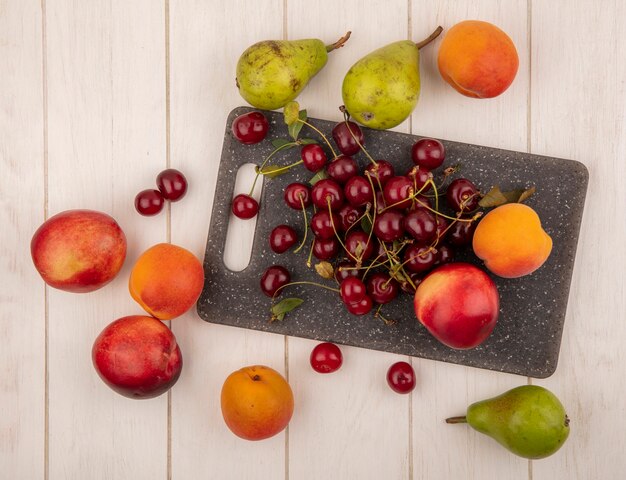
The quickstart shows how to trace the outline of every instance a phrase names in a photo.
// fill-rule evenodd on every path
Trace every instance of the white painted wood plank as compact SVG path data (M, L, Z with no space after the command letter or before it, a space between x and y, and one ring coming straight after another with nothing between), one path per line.
M523 151L527 149L528 56L527 17L526 2L521 0L503 3L495 0L481 0L472 2L412 2L412 27L414 40L425 38L436 25L441 25L445 30L462 20L477 19L492 22L508 33L517 47L520 63L518 74L512 86L500 96L493 99L480 100L463 97L441 79L436 64L437 53L441 39L423 49L421 60L422 95L413 116L413 133L447 139ZM462 414L470 403L492 396L527 382L527 378L425 360L414 360L420 381L419 387L413 397L413 443L414 477L438 479L466 478L471 479L498 478L522 479L528 477L528 462L510 454L490 439L463 425L446 425L443 420L449 416Z
M393 393L386 384L386 372L390 365L406 357L352 347L341 347L345 363L339 371L330 375L319 375L312 370L309 361L310 352L317 342L289 337L289 360L290 376L295 393L302 406L302 413L291 424L289 441L289 469L291 478L407 478L409 474L409 419L410 397ZM408 18L407 2L402 0L369 2L365 3L354 0L346 1L329 8L329 2L290 0L288 4L288 38L319 38L328 44L333 43L348 30L352 30L352 37L344 47L330 54L328 64L312 81L299 98L301 105L311 116L340 120L344 118L337 108L342 104L341 87L344 76L352 64L367 53L388 43L407 38ZM406 121L395 130L408 132L409 125ZM315 311L311 311L312 322L316 320Z
M571 437L560 452L548 459L533 462L533 479L566 478L576 479L597 478L623 478L626 464L622 450L626 426L624 399L625 393L626 356L623 346L626 336L624 313L626 309L626 291L623 280L626 263L624 244L626 224L623 207L626 203L626 132L624 125L626 114L626 47L623 40L626 35L626 5L619 1L595 2L579 1L532 2L532 152L581 160L590 170L590 182L576 260L558 369L550 379L535 382L545 386L561 398L571 419ZM549 21L558 15L558 22Z
M0 463L3 476L7 478L41 478L44 472L45 406L45 340L44 287L32 263L30 255L30 241L33 233L44 218L43 82L42 67L42 36L41 7L38 1L0 2L0 115L0 172L0 283L2 287L0 295L0 336L3 340L3 346L0 350Z
M170 0L171 102L171 165L183 171L189 180L189 192L182 201L172 206L172 242L185 246L202 259L204 254L226 119L232 107L245 104L235 87L235 65L240 54L250 45L263 39L282 39L283 7L281 0L257 2L253 5L243 0L219 3L199 1ZM220 392L224 379L233 371L250 364L264 364L284 373L284 337L205 323L193 311L174 321L172 327L179 340L186 363L179 382L181 388L172 393L172 475L173 479L210 478L282 478L285 474L285 433L262 442L251 443L234 436L224 423L220 408ZM295 418L303 414L300 400L296 397Z
M164 9L162 3L148 0L135 2L116 0L110 2L82 2L56 1L48 2L47 17L48 39L49 143L49 201L50 215L69 208L91 208L112 214L126 233L129 248L125 266L113 283L94 293L78 295L51 290L49 299L50 479L88 478L164 478L167 473L167 396L145 401L136 401L117 395L99 379L91 363L90 353L94 339L107 324L119 317L144 312L130 297L127 286L129 271L137 257L147 246L165 240L165 214L150 218L142 217L134 211L133 201L136 192L154 185L155 176L165 165L165 70Z

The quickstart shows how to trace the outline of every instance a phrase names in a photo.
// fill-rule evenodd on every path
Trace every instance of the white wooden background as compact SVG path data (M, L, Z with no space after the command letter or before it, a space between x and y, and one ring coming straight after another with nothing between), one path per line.
M626 435L625 272L626 194L626 4L620 0L431 0L325 1L321 0L0 0L0 477L8 479L317 479L619 479L626 469L623 447ZM361 55L392 40L424 38L439 24L445 28L470 17L491 21L509 33L518 48L521 67L512 88L499 98L479 101L462 97L441 81L435 69L436 44L422 52L422 98L411 120L398 127L401 131L580 160L590 169L590 183L557 373L537 383L548 387L562 399L572 420L572 435L560 453L544 460L531 462L512 456L489 439L460 426L445 426L444 417L462 412L467 404L531 380L525 378L411 358L419 379L415 392L407 397L394 394L384 383L387 366L404 357L346 347L344 367L335 375L321 376L311 371L307 360L314 342L206 324L193 311L171 323L186 360L181 378L170 394L148 401L132 401L115 394L98 379L90 362L90 348L100 330L117 317L142 312L126 292L129 269L140 252L159 241L173 241L203 256L226 115L242 101L234 87L234 66L243 48L261 39L318 37L332 42L350 28L354 35L346 47L332 54L327 66L299 99L312 116L339 119L340 82L347 68ZM35 228L49 216L68 208L92 208L113 214L128 236L129 250L125 267L114 283L92 294L76 295L45 288L32 265L28 246ZM230 371L251 363L264 363L286 373L295 392L296 410L288 431L264 442L247 443L231 435L221 417L218 391ZM135 193L152 185L156 174L168 165L184 171L191 183L187 198L157 218L141 218L132 207Z

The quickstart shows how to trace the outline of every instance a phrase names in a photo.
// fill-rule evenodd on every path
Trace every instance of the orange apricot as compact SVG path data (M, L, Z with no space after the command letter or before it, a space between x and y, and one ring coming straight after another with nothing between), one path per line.
M519 60L516 48L509 36L495 25L487 22L471 20L458 23L449 29L441 43L438 54L438 68L443 79L459 92L466 96L476 98L490 98L500 95L510 86L514 79L518 70Z
M189 251L176 245L162 243L153 246L144 252L137 260L132 269L129 281L129 290L131 295L148 313L161 320L167 320L180 316L186 312L195 304L202 290L204 281L204 273L202 265L198 259Z
M540 219L536 212L530 207L519 203L512 203L500 206L492 210L478 223L473 238L473 249L475 254L485 262L485 266L496 275L506 278L515 278L530 274L539 268L549 257L552 247L552 239L542 228Z

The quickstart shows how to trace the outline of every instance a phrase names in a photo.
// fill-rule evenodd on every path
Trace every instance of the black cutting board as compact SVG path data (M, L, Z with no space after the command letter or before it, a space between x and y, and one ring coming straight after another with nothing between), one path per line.
M271 139L288 137L282 113L264 112L270 122L269 136L257 145L242 145L231 134L231 124L235 117L252 109L240 106L231 112L227 121L204 263L206 281L197 308L200 318L210 322L379 350L540 378L544 378L554 373L557 363L588 180L588 171L584 165L575 161L541 156L443 140L446 150L446 165L462 163L462 175L470 179L485 193L495 184L504 190L534 185L538 191L526 203L539 213L544 228L553 240L553 249L547 262L533 274L517 279L503 279L493 275L501 298L500 316L492 335L479 347L468 350L452 350L435 340L415 318L410 295L404 294L384 309L385 316L398 322L390 326L370 315L356 317L347 312L335 293L318 288L295 286L287 289L282 295L302 298L305 304L288 314L284 321L269 322L270 299L260 292L259 280L266 268L273 264L284 265L291 273L292 281L307 280L324 281L305 265L308 247L298 253L275 254L269 247L268 236L274 226L284 223L293 226L300 234L303 230L301 213L286 207L283 200L284 187L295 180L305 182L313 176L300 165L286 174L264 182L250 264L242 272L233 272L226 268L223 258L236 174L240 166L247 163L259 164L273 149ZM364 129L366 147L374 158L384 158L393 163L398 173L403 173L411 167L410 148L419 136L393 132ZM285 165L299 159L299 150L291 149L277 155L271 162ZM313 124L329 136L335 122L310 119ZM458 258L481 265L469 249ZM305 126L300 137L320 138ZM361 153L355 156L361 168L366 165L366 160Z

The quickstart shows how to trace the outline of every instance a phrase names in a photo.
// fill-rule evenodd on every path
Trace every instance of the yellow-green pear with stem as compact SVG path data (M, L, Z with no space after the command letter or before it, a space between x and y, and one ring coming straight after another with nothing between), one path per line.
M236 84L242 97L251 105L257 108L271 110L281 108L296 98L308 83L327 63L328 53L343 46L349 38L351 32L347 32L341 39L330 45L326 45L319 39L285 40L268 40L259 42L247 48L239 58L236 69Z
M345 75L342 86L342 97L346 109L353 119L365 126L376 129L387 129L397 126L411 114L417 103L420 91L419 50L434 40L443 31L442 27L438 27L428 38L417 44L408 40L399 41L389 44L370 53L356 62Z
M491 437L510 451L519 456L530 459L540 459L551 455L558 451L568 438L570 430L570 421L563 406L557 397L547 389L534 385L524 385L508 391L498 396L472 404L468 408L465 416L447 418L446 423L466 423L476 430Z

